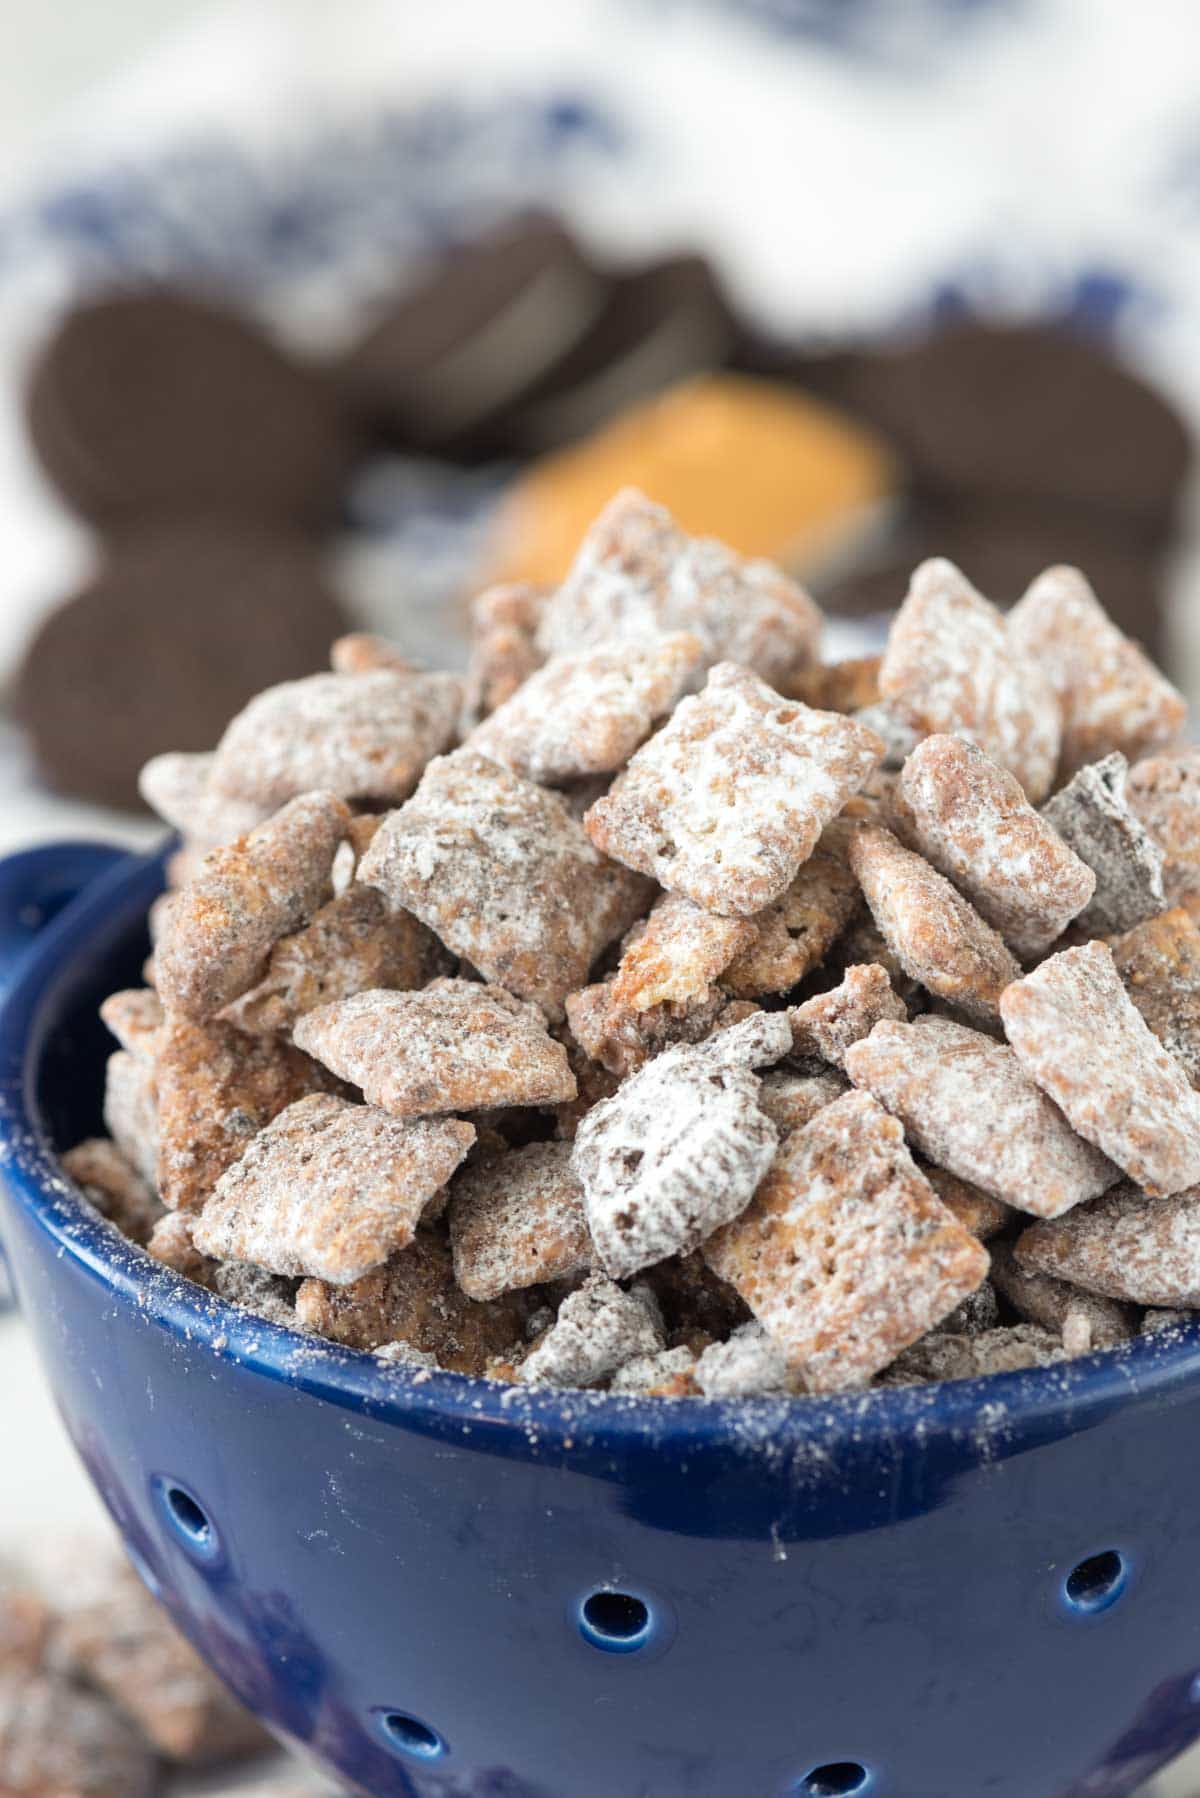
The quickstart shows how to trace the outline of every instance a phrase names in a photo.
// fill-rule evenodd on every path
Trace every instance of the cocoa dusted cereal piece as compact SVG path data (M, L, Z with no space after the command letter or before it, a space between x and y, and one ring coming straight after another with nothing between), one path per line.
M877 964L848 967L841 985L810 999L788 1012L796 1053L814 1055L843 1069L847 1051L855 1042L868 1035L880 1020L907 1020L907 1009L894 991L885 969Z
M972 1378L1050 1366L1067 1358L1059 1334L1032 1323L998 1327L978 1335L935 1332L908 1349L887 1369L879 1384L892 1387Z
M1109 948L1098 942L1057 953L1008 989L1000 1004L1006 1033L1024 1068L1066 1115L1076 1132L1101 1150L1149 1194L1178 1192L1200 1181L1200 1096L1193 1089L1182 1066L1161 1046L1127 995Z
M548 597L544 589L521 583L508 583L489 587L471 605L473 636L464 703L464 716L471 721L486 717L507 701L546 659L536 644L536 633Z
M595 960L647 908L650 886L597 852L564 800L485 757L463 750L432 763L410 803L385 819L360 866L359 879L380 889L393 909L405 909L427 924L445 945L494 982L540 1004L551 1019L561 1018L567 994L582 987Z
M518 1105L548 1105L572 1099L577 1091L565 1048L548 1034L541 1012L501 988L459 979L440 978L418 992L368 991L317 1009L298 1020L294 1042L339 1076L361 1087L366 1101L399 1118Z
M773 1066L791 1053L793 1045L793 1028L790 1016L783 1012L770 1013L747 1007L747 1015L735 1019L727 1015L736 1008L731 1005L708 1037L690 1053L708 1067L765 1069Z
M744 1213L709 1239L703 1252L710 1266L740 1292L785 1358L790 1374L813 1394L861 1387L948 1314L987 1277L988 1255L942 1205L908 1154L900 1125L870 1095L858 1091L835 1101L791 1137Z
M171 1210L198 1210L226 1168L240 1157L255 1134L292 1103L312 1092L328 1091L333 1083L323 1068L291 1046L273 1039L249 1037L220 1022L199 1025L178 1017L165 1026L157 1068L159 1147L158 1184L163 1203Z
M722 992L714 991L704 998L664 1003L642 1011L633 1010L617 1001L613 982L603 982L567 996L567 1023L577 1043L593 1061L618 1078L630 1076L667 1047L699 1043L708 1039L737 1004Z
M1007 634L1002 616L948 560L937 558L922 563L913 574L907 596L892 625L880 674L880 692L897 718L924 735L943 733L965 737L1016 778L1035 804L1050 792L1059 758L1061 727L1057 698L1037 659Z
M635 1357L618 1368L611 1380L609 1390L616 1393L675 1398L689 1396L698 1391L693 1377L697 1359L687 1345L682 1344L651 1354Z
M784 1353L755 1319L738 1327L727 1340L708 1345L697 1360L694 1377L696 1386L707 1398L733 1398L793 1392L802 1389L790 1370Z
M159 1753L176 1762L198 1765L256 1753L271 1745L266 1732L236 1700L174 1626L167 1613L126 1564L117 1561L93 1582L82 1603L72 1603L56 1628L51 1651L54 1664L91 1683L132 1719Z
M776 1128L757 1106L758 1080L747 1067L712 1065L701 1049L680 1047L665 1051L622 1085L614 1097L597 1105L579 1125L573 1149L573 1167L583 1186L588 1223L600 1262L617 1279L695 1246L746 1206L772 1159L777 1141Z
M407 990L421 987L450 960L432 932L405 911L391 911L378 889L357 882L320 909L303 929L274 943L262 978L226 1009L225 1016L240 1029L253 1033L288 1032L303 1015L325 1005L370 989Z
M1095 895L1075 920L1078 927L1090 935L1127 931L1164 910L1166 903L1163 878L1164 854L1132 810L1127 796L1128 764L1123 754L1115 751L1100 761L1084 766L1043 808L1042 816L1096 876Z
M1063 719L1061 777L1068 776L1084 765L1119 749L1132 760L1166 746L1179 734L1186 717L1186 702L1136 645L1115 626L1078 569L1058 565L1042 572L1008 616L1008 638L1013 647L1043 669L1058 697Z
M1129 1306L1092 1294L1051 1276L1028 1271L1019 1264L1010 1245L1001 1243L992 1249L992 1279L998 1289L1023 1319L1059 1333L1070 1354L1082 1354L1117 1346L1137 1335L1136 1314Z
M825 1106L841 1096L849 1089L843 1077L831 1069L809 1074L780 1069L767 1071L762 1078L758 1102L761 1110L776 1125L781 1141L793 1130L803 1127Z
M58 1675L33 1672L0 1674L0 1790L9 1798L152 1798L161 1785L156 1754L130 1722L103 1699Z
M100 1008L101 1019L119 1042L122 1049L152 1065L157 1052L158 1033L166 1019L161 1001L156 991L149 987L118 991L104 1000Z
M450 1196L448 1223L456 1278L462 1290L476 1300L487 1300L513 1290L575 1276L593 1264L594 1256L584 1210L582 1188L571 1166L571 1146L563 1141L531 1144L464 1171L455 1181Z
M900 1120L912 1144L940 1166L1009 1205L1042 1218L1055 1216L1101 1193L1118 1178L1118 1170L1088 1142L1080 1138L1029 1075L1010 1046L945 1018L922 1017L909 1024L884 1021L846 1053L846 1069L855 1085L866 1090Z
M664 1345L652 1313L636 1294L625 1292L603 1273L592 1274L581 1288L563 1300L554 1323L541 1335L519 1369L519 1377L525 1384L577 1388L595 1386L632 1360L658 1353Z
M238 1262L225 1262L214 1266L208 1283L213 1291L229 1304L281 1327L296 1329L294 1297L295 1282L257 1267Z
M391 1341L404 1341L423 1354L434 1355L440 1368L481 1375L492 1358L509 1350L520 1337L527 1307L521 1294L483 1303L472 1301L455 1283L450 1249L439 1235L422 1228L409 1246L382 1267L347 1286L335 1286L312 1278L301 1283L296 1298L296 1318L303 1329L360 1350L374 1350Z
M1194 904L1200 899L1200 749L1188 749L1176 754L1151 757L1134 766L1129 776L1128 795L1129 805L1164 854L1163 881L1168 904Z
M1030 805L1018 781L968 741L947 735L927 736L908 758L900 775L899 790L905 832L914 847L959 889L1019 957L1030 961L1049 947L1093 897L1097 876Z
M981 1241L988 1241L1006 1228L1016 1215L1013 1209L975 1185L935 1165L921 1162L921 1170L943 1204L970 1233Z
M102 1137L85 1140L62 1156L61 1167L81 1188L92 1205L130 1240L143 1247L164 1210L156 1194L114 1142Z
M450 674L401 672L381 667L362 674L321 673L267 689L250 702L229 724L215 752L211 775L214 792L274 809L301 794L322 788L344 799L383 805L397 805L413 791L426 764L448 746L455 735L462 698L462 680Z
M1109 941L1115 965L1133 1003L1155 1036L1182 1066L1193 1086L1200 1086L1200 930L1184 907L1176 907Z
M539 784L554 786L618 770L666 716L706 663L702 640L687 632L674 632L553 657L471 733L467 747L501 762Z
M210 753L186 753L168 752L153 757L140 771L138 782L140 795L147 805L191 845L205 850L237 839L265 821L271 809L257 803L215 793L211 783L214 755Z
M819 710L858 714L879 702L879 677L883 657L874 655L802 668L788 675L780 684L780 692Z
M993 1025L998 1021L1000 996L1022 971L998 934L954 887L921 857L904 848L888 829L866 824L850 840L850 861L877 926L906 973L930 992L976 1020Z
M350 817L346 807L330 793L311 792L288 803L269 821L233 845L210 853L196 879L180 893L155 951L156 985L166 1008L202 1022L247 990L261 975L274 942L301 927L332 894L331 876L334 854L347 833Z
M607 794L588 811L584 823L594 843L606 853L721 915L749 916L780 900L817 844L821 832L872 772L882 751L878 738L851 720L782 699L746 668L723 662L712 669L703 693L680 702L669 723L638 752Z
M722 985L739 997L748 998L791 990L821 963L861 906L861 892L847 857L849 838L841 819L829 826L781 899L746 921L757 933L720 976Z
M120 1049L109 1057L106 1065L103 1115L106 1128L119 1149L151 1188L157 1190L160 1134L158 1115L158 1097L155 1065L143 1057Z
M314 1277L346 1286L381 1264L412 1240L427 1202L446 1184L476 1138L472 1125L455 1119L399 1120L369 1105L353 1104L328 1094L313 1094L287 1107L251 1141L244 1154L223 1173L193 1224L193 1239L198 1250L216 1259L248 1262L275 1274Z
M192 1214L168 1211L157 1222L145 1246L150 1256L179 1275L205 1287L211 1287L217 1265L196 1249L192 1237Z
M1189 1308L1200 1306L1200 1189L1156 1197L1124 1184L1066 1218L1034 1224L1019 1237L1013 1250L1017 1267L1026 1273L1048 1276L1113 1300L1154 1307Z
M652 631L691 630L706 643L710 659L742 663L768 681L780 680L813 660L822 616L805 591L766 561L744 561L716 540L686 537L665 509L628 488L615 497L588 531L566 580L547 603L538 632L538 645L548 654L572 652L610 640L644 636Z
M351 632L335 640L330 649L330 663L332 671L339 674L364 674L380 669L407 676L417 675L422 671L394 645L382 636L366 632Z
M616 1004L638 1014L664 1004L680 1005L709 999L715 983L739 953L755 942L757 933L755 921L721 917L674 893L660 897L645 921L634 928L626 942L612 986L612 998Z

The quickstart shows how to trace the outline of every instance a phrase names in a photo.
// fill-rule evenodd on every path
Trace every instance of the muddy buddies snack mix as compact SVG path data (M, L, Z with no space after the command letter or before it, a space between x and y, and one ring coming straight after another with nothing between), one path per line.
M1043 1366L1121 1345L1144 1329L1140 1308L1175 1313L1200 1306L1200 752L1178 750L1179 699L1069 569L1041 576L1009 622L946 561L918 568L879 664L820 665L816 608L784 575L687 537L661 508L625 493L597 521L560 590L496 589L477 603L470 691L367 635L339 640L331 673L270 691L243 711L212 754L155 758L143 786L186 839L170 898L157 906L148 986L107 999L102 1015L116 1042L105 1086L106 1138L76 1144L63 1166L102 1215L167 1268L264 1321L375 1355L380 1379L428 1379L442 1370L522 1384L609 1390L623 1401L821 1394Z

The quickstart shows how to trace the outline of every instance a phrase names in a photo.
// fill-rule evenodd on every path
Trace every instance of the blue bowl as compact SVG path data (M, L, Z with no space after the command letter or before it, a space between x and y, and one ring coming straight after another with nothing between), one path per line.
M1052 1369L825 1401L668 1402L510 1389L452 1374L413 1373L273 1326L221 1303L152 1262L97 1219L58 1170L57 1152L98 1127L105 1034L94 1013L105 992L137 979L162 863L62 845L0 865L0 947L18 960L0 1016L0 1151L5 1179L1 1227L20 1303L69 1431L140 1572L203 1654L271 1728L346 1784L380 1798L750 1798L867 1793L879 1798L1120 1798L1200 1734L1200 1335L1192 1329ZM25 940L73 887L90 882L29 945Z

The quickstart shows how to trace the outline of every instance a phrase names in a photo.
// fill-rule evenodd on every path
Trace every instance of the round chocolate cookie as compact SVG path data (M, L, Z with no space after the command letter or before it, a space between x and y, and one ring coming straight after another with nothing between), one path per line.
M699 256L681 255L633 271L614 282L607 305L588 334L551 369L543 381L511 412L503 450L539 454L582 438L627 407L692 375L722 367L735 343L738 327L727 299L709 263Z
M214 746L230 716L264 686L326 667L330 642L347 629L347 618L326 585L318 551L296 535L222 520L165 526L115 548L87 585L48 616L29 645L16 679L13 708L29 736L39 772L50 787L98 802L129 807L140 805L135 780L148 757L169 748L198 751Z
M909 347L856 358L840 371L841 400L876 424L911 465L917 483L941 494L976 494L995 499L1060 497L1168 526L1191 460L1188 430L1163 397L1100 346L1064 328L962 323L946 328Z
M458 249L426 280L385 311L344 359L340 372L344 391L369 428L401 446L464 456L480 453L506 411L585 335L604 307L608 282L586 259L572 237L553 220L535 214L478 243Z
M322 522L335 515L351 452L351 438L333 386L324 375L287 357L249 319L197 297L158 288L117 293L82 304L66 315L36 361L27 391L31 440L50 478L78 513L105 527L138 526L158 517L225 512L269 521Z

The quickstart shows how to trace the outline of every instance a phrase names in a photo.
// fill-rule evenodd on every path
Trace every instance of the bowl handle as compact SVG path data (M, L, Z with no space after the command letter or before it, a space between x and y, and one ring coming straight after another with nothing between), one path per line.
M0 861L0 994L8 986L43 928L92 883L128 856L129 850L98 842L67 840L19 852ZM11 1290L0 1240L0 1313L11 1304Z

